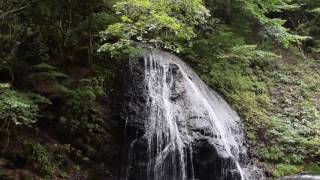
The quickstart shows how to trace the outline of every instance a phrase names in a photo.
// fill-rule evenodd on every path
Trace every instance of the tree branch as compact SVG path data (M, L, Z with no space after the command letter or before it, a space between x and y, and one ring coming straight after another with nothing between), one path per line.
M29 6L28 5L24 5L26 6L20 7L21 8L11 10L4 13L0 15L0 19L3 18L8 15L14 13L16 13L25 9Z

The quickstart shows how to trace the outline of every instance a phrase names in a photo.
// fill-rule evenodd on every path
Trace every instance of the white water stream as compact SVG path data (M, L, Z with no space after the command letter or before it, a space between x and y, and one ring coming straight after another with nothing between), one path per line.
M223 172L220 179L226 179L227 171L233 171L238 173L238 179L245 180L251 180L255 179L253 175L248 170L246 162L242 162L241 159L246 159L247 150L244 135L239 116L230 107L217 93L208 88L205 84L196 74L193 70L178 58L168 53L157 50L153 50L149 53L145 53L144 62L145 70L144 74L145 90L149 96L145 106L149 112L145 124L145 132L142 138L147 140L147 153L144 155L148 157L147 174L148 179L153 180L196 180L193 165L193 145L201 135L192 130L195 126L200 128L203 134L207 134L210 139L215 145L218 155L233 162L233 166ZM129 173L135 162L128 161L126 180L131 180Z

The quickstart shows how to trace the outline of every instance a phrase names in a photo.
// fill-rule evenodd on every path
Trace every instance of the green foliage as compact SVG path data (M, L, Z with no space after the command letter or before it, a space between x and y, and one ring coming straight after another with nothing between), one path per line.
M296 8L288 11L286 17L290 22L292 26L293 31L300 34L308 37L309 42L305 43L305 49L309 51L318 53L319 51L320 36L319 35L320 30L319 25L320 25L319 21L320 15L319 8L320 10L320 3L319 1L309 0L301 1L303 0L293 0L292 4L293 3L295 4L300 8Z
M94 78L90 79L84 79L79 82L78 88L71 93L67 99L66 103L63 105L62 109L64 109L64 113L59 117L62 127L70 134L69 136L75 135L81 137L87 137L94 134L97 136L97 133L103 131L101 125L103 121L103 117L101 108L98 101L100 97L104 95L103 84L105 79L99 78Z
M34 144L33 143L31 149L31 153L28 157L28 161L29 159L33 164L34 167L39 171L38 173L43 176L50 176L55 172L56 168L54 164L51 159L50 155L45 147L38 143Z
M273 176L278 177L279 177L292 174L296 174L300 172L301 171L301 167L292 165L282 164L277 164L275 168L273 172L272 171Z
M67 1L63 0L52 1L50 0L36 1L38 0L30 1L23 0L19 1L13 0L0 1L0 12L1 20L0 24L1 28L0 41L2 45L0 48L0 61L8 61L9 57L15 55L16 50L22 47L26 51L37 51L39 48L26 49L25 45L26 41L30 41L30 36L37 37L47 49L47 53L52 56L60 55L70 60L74 60L77 51L77 53L81 50L86 50L86 56L81 56L82 61L86 60L91 63L93 59L98 45L97 34L107 26L112 23L118 21L113 12L105 12L111 5L110 3L115 1L94 0L90 1L74 0ZM6 16L1 16L3 12Z
M251 33L258 34L263 38L267 40L271 39L274 42L280 43L283 47L288 48L290 43L299 42L305 39L306 37L301 36L293 34L290 29L285 27L286 20L277 17L273 18L269 14L279 13L285 10L292 9L297 6L290 4L290 0L228 0L229 1L221 0L209 0L209 7L213 10L215 17L226 21L232 28L246 36Z
M300 164L313 159L319 157L319 150L315 147L319 146L319 119L318 104L314 101L314 97L317 90L313 87L319 85L318 78L318 74L314 74L312 69L314 68L312 64L316 62L314 60L310 60L301 64L298 70L296 66L288 66L293 69L286 68L284 72L290 75L282 76L288 78L276 79L282 81L273 91L282 91L281 95L276 95L277 99L274 101L274 105L279 108L273 109L273 114L277 117L271 118L271 124L267 133L269 134L272 143L281 145L281 149L287 155L283 157L281 162ZM291 70L294 74L289 74ZM283 84L287 84L284 87Z
M26 94L10 90L4 89L0 89L0 117L1 123L5 124L7 121L11 122L15 125L30 125L36 121L36 117L39 111L39 109L36 103L32 100L28 94Z
M26 77L25 81L28 82L28 87L33 90L33 91L42 95L44 95L50 98L57 97L64 97L71 93L72 91L66 86L68 86L70 77L64 73L56 67L46 63L42 63L32 66L28 76Z
M269 43L261 45L273 50L273 41L288 48L290 43L303 41L308 35L311 41L304 44L307 49L315 53L319 52L319 2L314 0L161 0L94 0L90 1L76 0L31 0L6 0L0 2L0 75L5 74L11 78L1 78L0 89L0 121L1 129L9 128L13 123L15 127L36 126L35 133L52 134L59 140L70 144L68 154L75 154L75 158L83 162L91 161L88 157L95 157L106 138L106 117L110 110L105 107L106 84L110 88L118 67L114 62L100 67L96 60L110 58L96 55L96 49L108 53L118 59L140 53L136 46L145 44L175 52L186 57L210 86L220 92L239 113L245 122L249 142L253 145L253 156L266 164L275 177L299 172L303 170L318 174L319 170L318 162L320 154L319 88L320 84L318 71L319 63L314 60L292 64L296 57L284 57L278 62L280 57L260 47L256 42ZM42 176L49 176L59 169L60 163L55 159L68 159L62 155L53 156L53 148L36 142L31 145L32 151L28 159ZM13 136L20 136L25 130L14 132ZM43 96L52 100L51 107L45 108L51 102ZM28 92L38 93L44 96L37 95ZM99 36L99 32L105 29Z
M234 101L243 101L244 97L248 97L248 103L254 107L259 105L256 103L252 104L253 101L249 97L257 97L262 104L268 104L267 99L263 95L266 84L259 80L258 74L269 69L273 60L279 58L275 54L257 49L256 45L246 45L242 37L230 32L221 32L210 39L202 40L193 42L194 46L192 51L196 54L189 55L189 58L198 59L198 54L202 58L199 64L199 70L208 84L219 91L223 94L232 94L232 97L226 96ZM245 91L248 91L248 94L241 94ZM250 67L254 67L258 69L250 69ZM252 96L253 93L257 96Z
M103 34L105 39L112 37L116 39L116 43L107 43L100 48L101 51L111 52L112 56L121 53L117 51L122 49L129 49L128 46L133 45L134 42L141 42L153 45L156 47L161 47L178 52L182 50L184 44L188 44L188 42L196 36L194 31L195 27L205 24L209 14L208 10L206 9L201 0L191 0L193 1L185 0L180 1L168 0L130 0L126 1L117 2L114 7L116 12L121 18L121 22L109 26Z
M261 24L264 29L263 33L269 37L273 37L275 41L277 41L287 48L291 42L295 42L305 39L302 37L297 35L293 35L289 33L289 29L288 29L283 26L285 22L284 20L277 18L269 18L267 17L268 13L275 12L280 12L284 10L290 9L294 7L289 4L292 0L266 0L268 1L262 0L245 0L243 6L247 14L255 19Z
M28 162L32 167L35 173L39 175L45 179L52 179L57 174L61 177L66 177L66 172L68 171L67 167L71 165L69 159L67 155L75 151L69 144L61 145L63 144L51 144L47 142L46 144L40 144L37 139L28 139L23 142L26 148L25 156Z
M261 149L263 151L259 153L262 154L263 154L265 159L266 159L271 162L281 162L282 158L286 155L281 151L281 149L272 147L271 148Z
M317 92L319 73L314 73L314 69L318 66L315 60L311 60L292 65L284 65L276 61L288 58L293 59L297 57L281 57L267 51L260 50L257 46L251 45L247 45L244 38L240 34L234 33L229 29L222 26L222 30L208 39L194 40L192 49L188 50L186 56L192 64L195 64L202 78L213 88L220 92L227 100L240 114L246 125L247 135L254 149L254 156L258 157L260 161L272 164L282 164L273 172L275 176L285 175L300 172L304 164L319 158L319 137L319 116L318 107L312 99L313 93ZM298 169L292 169L296 166L302 167ZM273 171L270 166L268 170Z
M304 170L309 173L311 174L318 175L320 174L320 165L316 164L308 164L310 165L306 165Z
M108 43L103 44L99 49L98 52L106 52L110 53L112 57L116 57L122 59L120 58L127 57L133 57L139 54L140 50L137 48L135 48L130 40L120 39L120 40L112 44Z

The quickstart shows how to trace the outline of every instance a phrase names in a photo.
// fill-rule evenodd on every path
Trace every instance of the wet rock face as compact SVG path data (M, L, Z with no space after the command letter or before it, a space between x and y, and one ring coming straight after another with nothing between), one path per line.
M121 89L122 91L122 96L121 101L122 107L121 118L125 120L126 124L125 131L126 135L129 139L139 137L143 134L145 129L144 124L145 118L147 114L147 110L146 110L145 106L147 95L145 89L143 80L144 76L143 63L143 57L134 59L129 63L125 65L124 69L122 82L118 82L123 84Z
M216 109L212 109L210 103L211 99L215 94L210 94L210 97L203 97L202 93L206 95L202 89L196 86L205 86L204 83L196 84L194 81L198 80L194 74L188 74L189 69L181 69L183 64L176 63L173 56L162 56L146 56L130 60L126 66L122 82L123 97L120 100L122 105L121 109L122 119L126 120L125 131L125 147L123 167L122 172L119 179L124 180L233 180L244 179L242 174L239 171L241 167L236 164L239 156L244 156L245 151L241 151L242 143L242 130L231 132L237 124L231 117L232 112L226 106L225 102L216 97L217 104L222 103L221 107ZM229 126L220 122L214 123L219 120L228 123L234 123Z
M184 80L182 75L180 71L178 66L175 64L169 64L169 70L167 76L167 82L168 84L172 84L170 89L171 91L170 95L170 99L171 101L175 101L179 98L183 98L185 91Z

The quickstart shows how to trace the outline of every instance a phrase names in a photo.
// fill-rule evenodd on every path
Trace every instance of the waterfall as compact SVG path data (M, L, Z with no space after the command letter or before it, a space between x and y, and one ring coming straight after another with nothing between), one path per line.
M218 94L207 86L190 67L174 55L155 49L148 49L141 58L131 59L127 68L125 81L127 85L127 93L124 104L126 125L127 156L121 176L121 180L221 180L253 180L262 178L260 170L251 164L247 156L247 150L244 133L239 116L230 107Z

